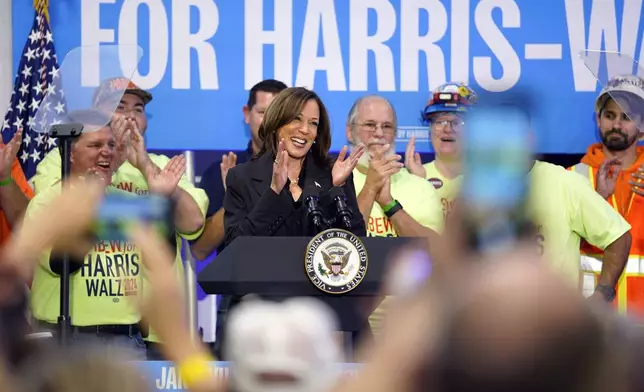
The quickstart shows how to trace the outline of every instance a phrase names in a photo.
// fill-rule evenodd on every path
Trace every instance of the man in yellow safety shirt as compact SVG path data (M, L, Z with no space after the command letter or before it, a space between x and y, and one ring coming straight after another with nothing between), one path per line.
M145 345L142 339L139 312L127 298L140 296L143 286L143 266L140 253L136 246L126 241L112 241L108 238L98 238L94 247L85 256L83 260L76 260L77 255L70 264L70 294L71 342L100 344L106 348L115 347L127 350L135 360L145 359ZM116 142L109 122L111 118L98 111L79 111L68 114L70 123L80 123L86 127L93 126L99 130L83 133L72 142L71 155L71 177L95 177L105 185L106 192L128 194L116 188L107 186L110 182L114 168ZM59 253L54 248L42 255L34 273L30 299L30 309L38 328L57 333L57 320L60 310L60 276L63 272ZM63 185L60 180L37 193L30 203L25 214L29 217L35 216L45 208L56 208L48 204L60 194Z
M456 83L450 82L442 85L435 89L431 96L423 113L424 120L430 125L430 139L435 152L435 160L422 165L420 156L415 150L415 138L412 137L407 146L405 157L405 166L410 173L426 179L434 186L439 195L444 215L447 216L459 192L462 180L461 145L461 132L465 125L464 117L470 106L477 102L477 94L468 86L463 83Z
M184 174L172 196L176 203L175 217L174 221L176 234L170 238L171 246L176 252L175 268L179 279L183 281L184 273L182 258L182 239L193 240L199 237L203 230L208 203L208 198L203 190L195 187ZM152 101L152 95L125 78L116 78L103 81L96 91L94 97L94 105L99 108L107 104L113 109L113 98L119 99L115 112L116 116L127 122L126 127L133 130L135 128L143 136L147 132L148 124L145 108ZM146 195L150 192L147 177L150 172L155 172L166 166L171 159L167 156L150 153L146 153L138 157L131 149L116 164L111 186L136 195ZM60 179L61 155L55 150L47 154L37 167L37 173L32 179L36 195ZM158 347L158 338L151 327L145 339L148 349L148 359L153 360L162 360Z
M348 116L346 130L347 139L353 149L363 143L367 148L353 172L353 178L360 210L365 220L368 236L397 237L427 237L430 241L442 232L444 221L442 211L437 193L432 185L408 173L399 161L401 157L395 153L395 140L397 132L397 120L395 111L390 102L379 96L364 96L355 102ZM372 329L377 333L385 306L384 302L372 315L369 320Z
M536 228L534 239L537 251L546 257L552 267L568 280L573 285L578 286L581 277L579 251L581 238L605 251L605 259L598 282L591 290L590 296L601 301L612 301L615 294L612 288L616 285L625 266L631 242L630 225L598 195L583 177L562 167L535 160L530 172L530 192L528 199L526 214ZM440 125L452 132L435 132L435 127L431 125L433 143L438 137L440 153L435 166L440 170L443 149L442 142L458 141L466 127L466 110L457 117L442 119L445 123ZM471 94L465 85L457 83L449 83L445 86L440 87L430 101L430 124L438 119L441 112L433 115L431 108L436 102L443 104L452 100L458 103ZM420 156L407 157L410 172L425 178L430 174L419 172ZM460 148L451 151L457 159L451 162L457 162L456 167L463 162ZM460 188L460 183L457 183L455 192Z

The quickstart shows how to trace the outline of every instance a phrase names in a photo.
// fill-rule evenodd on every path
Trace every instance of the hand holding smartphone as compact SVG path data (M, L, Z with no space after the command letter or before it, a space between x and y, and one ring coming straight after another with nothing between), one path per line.
M130 230L137 224L143 224L151 226L162 236L167 238L173 226L173 208L172 201L168 198L156 195L140 196L128 196L116 194L108 194L103 200L99 208L95 225L95 233L98 238L105 240L113 240L124 241L128 239Z
M534 162L531 147L530 105L525 97L513 96L502 100L493 98L486 103L481 103L468 114L464 156L465 173L462 194L464 226L470 249L478 253L486 253L496 250L504 250L514 245L519 236L525 221L525 204L529 189L529 172Z

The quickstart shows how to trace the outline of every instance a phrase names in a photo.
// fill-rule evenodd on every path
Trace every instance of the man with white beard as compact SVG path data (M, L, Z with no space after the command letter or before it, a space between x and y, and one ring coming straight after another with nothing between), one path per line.
M358 199L360 211L364 217L368 236L399 237L427 237L431 242L442 230L444 222L442 207L436 190L430 183L403 170L402 157L395 152L395 139L397 131L397 117L391 103L383 97L372 95L359 98L352 107L349 113L345 132L349 143L354 149L361 143L367 147L367 152L363 154L353 174L354 183ZM382 309L382 305L370 318L372 330L377 331Z

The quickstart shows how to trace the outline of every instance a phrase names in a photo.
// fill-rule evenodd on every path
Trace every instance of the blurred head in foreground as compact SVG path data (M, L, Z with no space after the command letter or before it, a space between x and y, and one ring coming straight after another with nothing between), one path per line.
M235 363L235 371L231 373L231 384L236 392L294 391L319 392L327 391L339 375L337 364L341 357L341 349L333 335L337 328L335 316L326 305L312 298L298 298L279 303L257 300L244 301L231 314L227 334L226 357Z
M528 254L503 260L491 260L487 265L477 266L469 273L468 284L462 286L449 316L443 348L431 362L429 373L434 375L440 392L479 391L501 392L560 391L601 391L610 385L611 390L622 391L624 376L618 354L607 341L602 319L574 288L569 287Z

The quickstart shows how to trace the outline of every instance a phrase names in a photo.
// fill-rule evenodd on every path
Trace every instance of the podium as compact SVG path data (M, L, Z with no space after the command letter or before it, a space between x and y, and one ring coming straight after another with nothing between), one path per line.
M198 276L198 283L206 294L240 296L256 294L263 298L277 300L293 297L309 296L318 298L331 307L337 315L342 331L356 332L365 326L370 315L380 302L377 297L383 294L380 290L381 283L384 278L386 263L391 253L419 239L415 238L375 237L359 237L366 250L368 258L368 267L360 283L351 291L341 294L330 294L319 289L308 276L306 268L307 250L310 246L311 238L305 237L238 237L219 254Z

